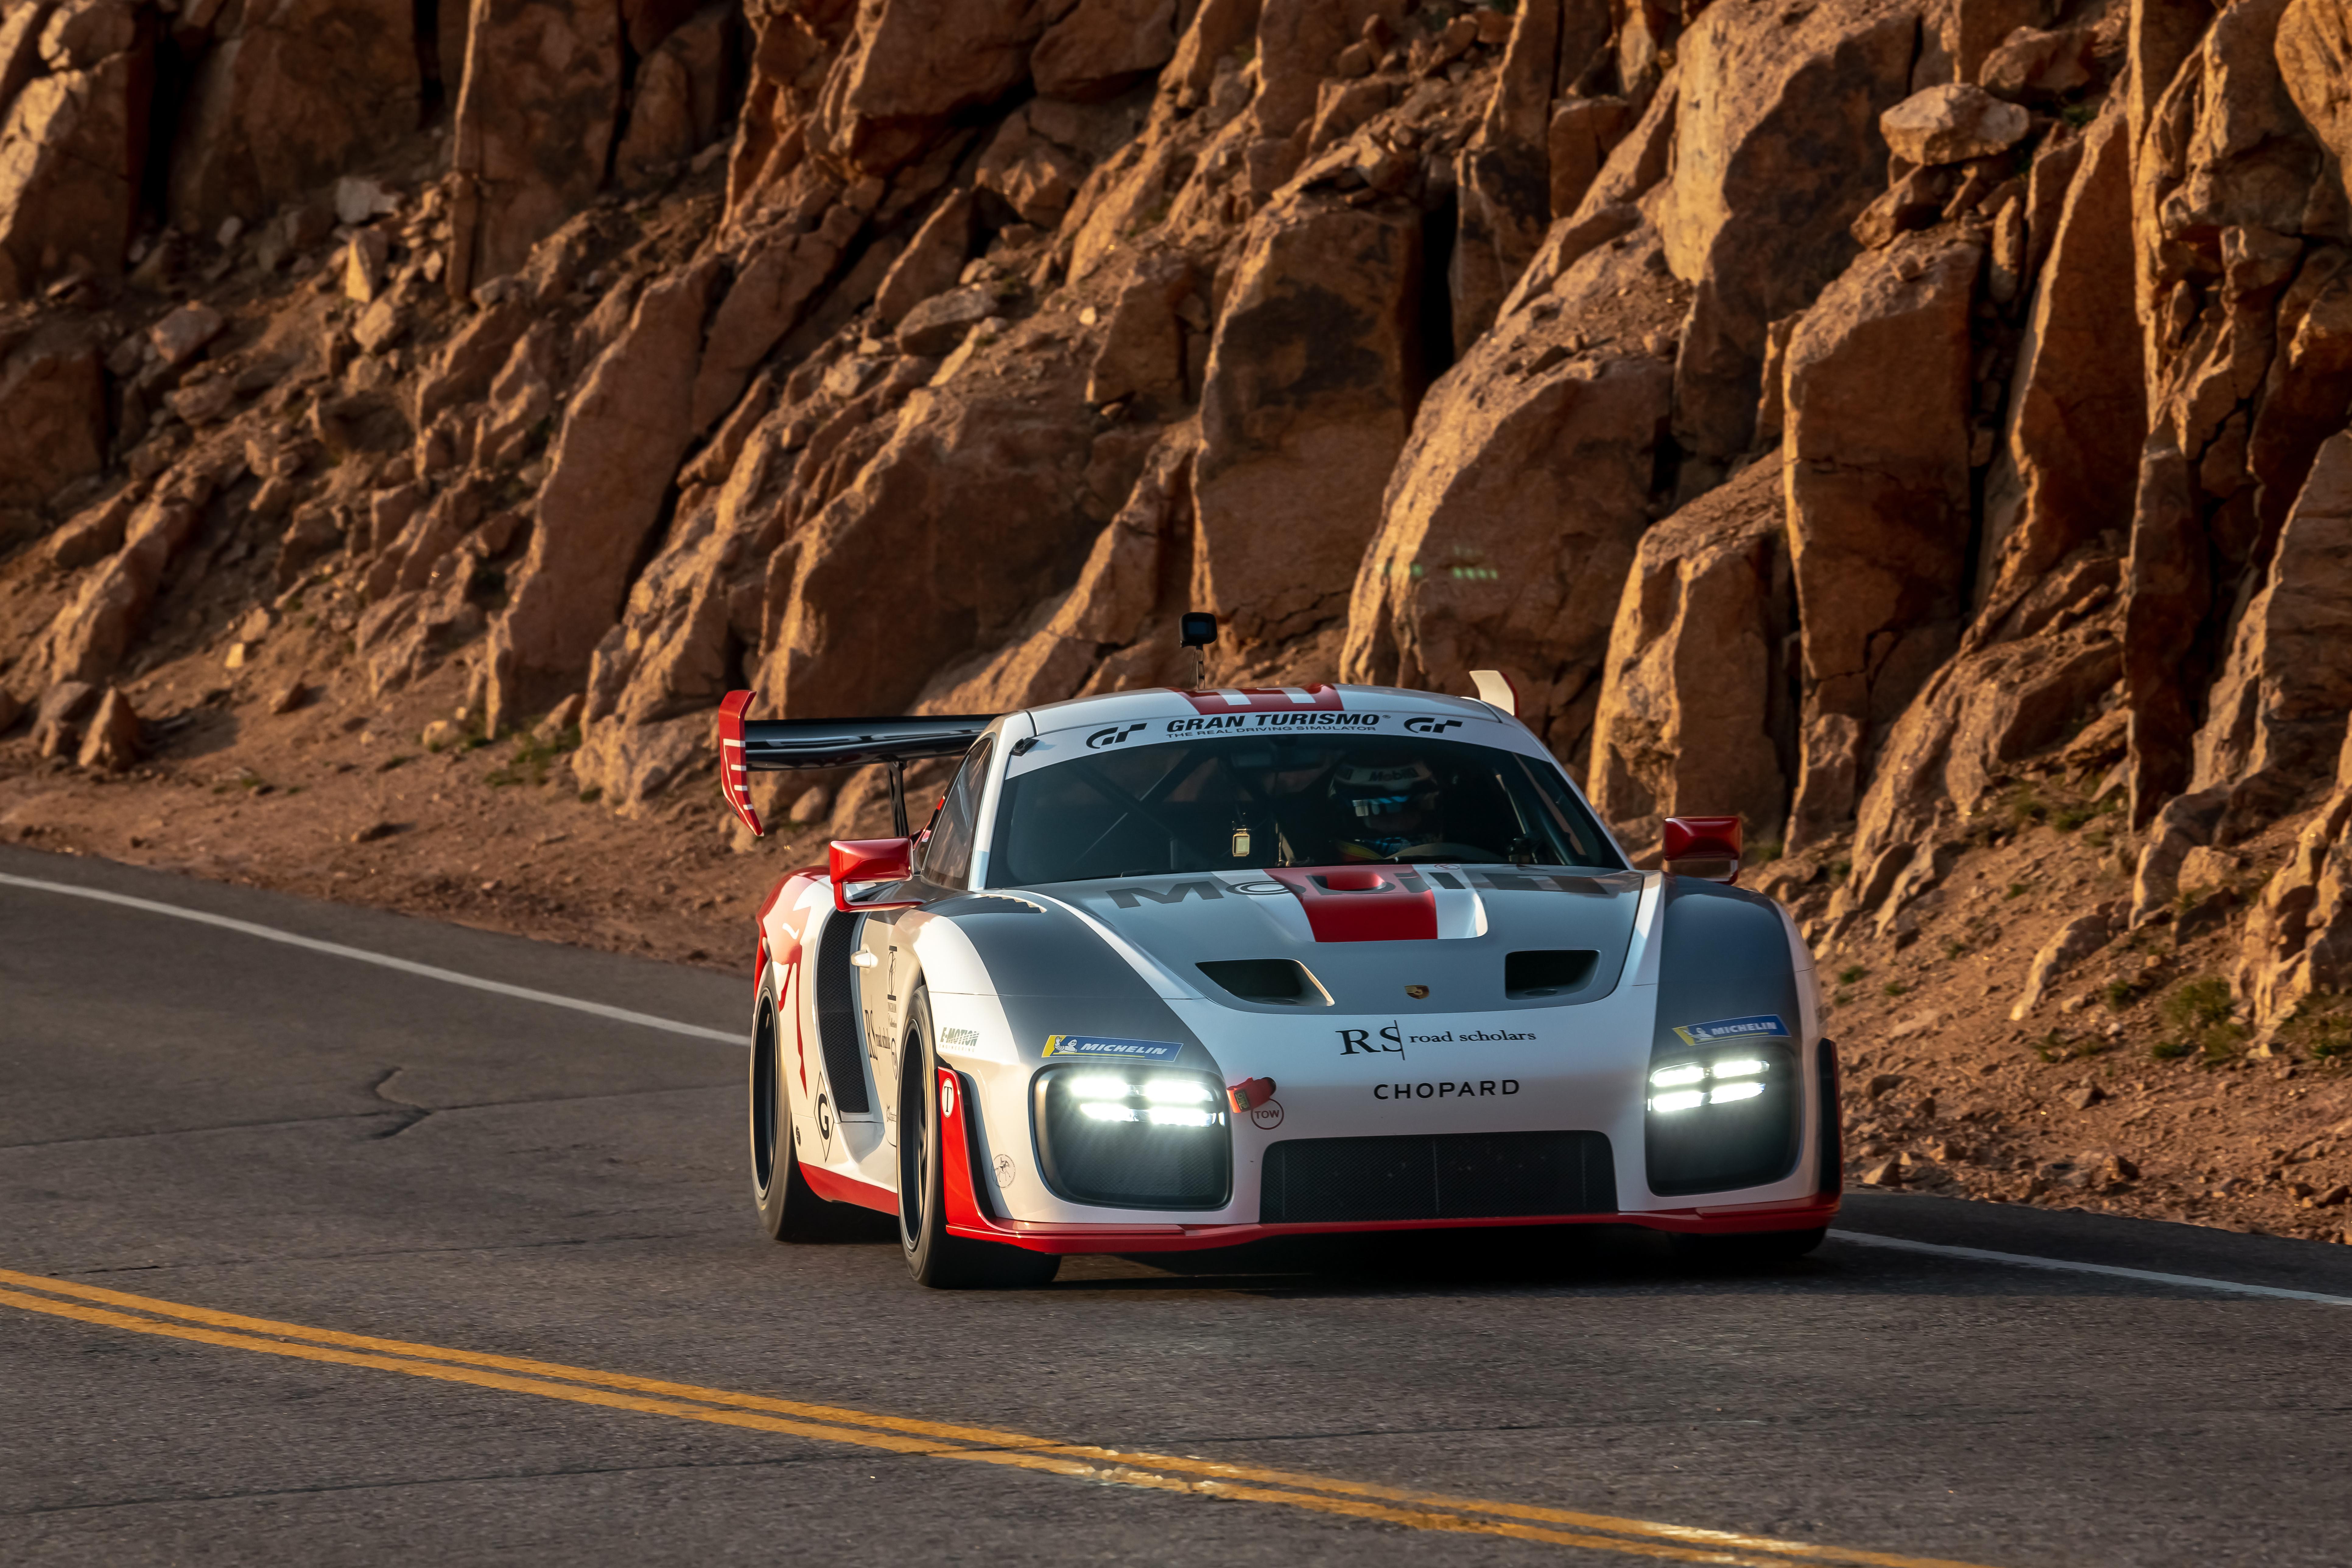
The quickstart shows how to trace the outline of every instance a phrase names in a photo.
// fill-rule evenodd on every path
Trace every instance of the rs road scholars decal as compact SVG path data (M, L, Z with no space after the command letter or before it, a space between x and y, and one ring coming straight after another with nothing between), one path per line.
M1687 1047L1743 1038L1760 1037L1788 1038L1789 1035L1781 1019L1773 1014L1744 1016L1675 1027L1675 1032Z
M1049 1036L1042 1052L1048 1058L1133 1059L1158 1061L1174 1060L1181 1053L1181 1046L1172 1043L1072 1035Z

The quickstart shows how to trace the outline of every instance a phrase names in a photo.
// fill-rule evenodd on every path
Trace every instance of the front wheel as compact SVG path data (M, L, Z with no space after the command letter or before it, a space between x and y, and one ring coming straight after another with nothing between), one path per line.
M1053 1280L1061 1261L1058 1256L948 1235L943 1200L945 1152L938 1089L939 1075L927 991L919 986L912 995L908 1030L902 1043L898 1118L900 1235L910 1273L919 1284L937 1289L1016 1289L1041 1286Z
M759 1005L750 1070L750 1134L755 1205L764 1231L779 1243L821 1242L840 1237L853 1218L843 1206L821 1197L809 1185L795 1155L796 1136L787 1066L782 1059L780 1019L773 997L763 990Z

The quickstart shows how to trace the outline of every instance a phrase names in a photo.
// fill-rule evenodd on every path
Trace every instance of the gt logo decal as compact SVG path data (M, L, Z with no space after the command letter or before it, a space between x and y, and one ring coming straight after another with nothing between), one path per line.
M1384 1053L1404 1055L1404 1047L1399 1027L1394 1022L1377 1030L1381 1043L1373 1043L1373 1030L1341 1028L1335 1031L1342 1040L1342 1056L1367 1055Z
M1428 716L1415 716L1405 720L1404 728L1412 731L1427 734L1441 734L1449 730L1462 726L1463 721L1455 719L1438 720Z
M1147 727L1145 723L1139 721L1119 726L1107 727L1089 735L1085 742L1088 749L1100 749L1123 743L1133 735Z

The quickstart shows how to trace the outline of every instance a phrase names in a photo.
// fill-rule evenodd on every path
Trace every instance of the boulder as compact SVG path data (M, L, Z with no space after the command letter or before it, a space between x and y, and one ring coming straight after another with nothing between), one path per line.
M757 687L786 715L905 711L938 671L975 650L1002 647L1042 600L1073 579L1106 516L1089 513L1086 480L1094 446L1082 366L1057 353L1015 350L1009 353L972 357L950 383L915 388L869 457L838 435L827 458L814 437L801 465L814 480L824 470L840 475L838 486L772 560L770 621Z
M1985 62L2002 42L2022 28L2044 27L2053 21L2063 0L1927 0L1923 6L1921 57L1915 78L1918 85L1979 80Z
M1379 531L1356 574L1343 665L1347 679L1439 690L1468 691L1473 668L1503 667L1520 678L1528 721L1560 755L1586 752L1621 589L1643 530L1672 380L1666 362L1643 352L1580 350L1604 312L1637 343L1645 326L1673 319L1655 232L1646 230L1581 262L1562 283L1567 297L1557 313L1527 312L1507 319L1433 388L1389 482ZM1636 298L1656 314L1648 319L1625 313Z
M1664 816L1734 813L1744 820L1751 845L1781 838L1794 766L1794 676L1783 651L1796 612L1787 545L1781 458L1774 452L1643 534L1617 605L1595 718L1588 787L1595 807L1629 844L1654 842Z
M1187 399L1183 326L1177 313L1181 303L1193 296L1196 281L1191 266L1180 257L1157 257L1139 260L1126 278L1101 328L1100 344L1091 367L1087 396L1097 406L1139 396L1154 406L1181 405Z
M71 0L50 15L40 34L40 54L48 74L31 76L0 110L0 305L29 297L47 282L77 270L110 279L121 275L147 151L143 134L152 68L152 25L125 0Z
M444 278L453 297L466 298L475 287L517 269L541 238L552 232L593 195L604 177L621 107L623 42L618 7L559 5L548 0L475 0L467 68L453 118L450 167L456 177L450 249Z
M2224 843L2242 837L2305 804L2306 795L2329 784L2346 713L2352 710L2352 434L2342 434L2324 445L2279 538L2265 580L2238 621L2232 647L2208 697L2208 718L2195 738L2189 789L2229 788L2229 803L2216 836Z
M1883 186L1885 150L1878 116L1905 97L1918 27L1907 6L1864 2L1807 10L1755 5L1715 5L1679 41L1675 174L1657 216L1672 271L1696 289L1676 365L1675 430L1686 449L1720 460L1747 449L1752 436L1767 325L1801 310L1843 270L1858 247L1848 229Z
M618 616L628 581L693 433L689 401L719 265L709 258L651 284L640 297L626 331L591 369L564 418L539 500L539 523L507 609L492 631L489 717L494 731L524 711L536 711L584 675L596 644Z
M2293 1015L2299 1003L2316 991L2352 991L2352 732L2337 755L2333 791L2303 825L2284 865L2269 879L2248 917L2236 976L2236 992L2249 1002L2255 1021L2268 1030Z
M692 392L688 423L698 436L712 427L740 396L753 372L786 333L800 323L840 264L844 249L860 229L879 192L879 181L867 181L842 195L814 229L797 233L776 228L765 232L741 264L712 318L707 346Z
M1259 212L1243 238L1212 342L1201 405L1202 443L1194 486L1198 529L1195 582L1208 605L1226 617L1233 647L1289 638L1348 616L1347 584L1381 524L1382 488L1405 442L1423 388L1418 323L1422 226L1417 212L1387 204L1353 207L1318 195L1294 193Z
M614 170L625 184L650 189L670 170L718 137L727 110L729 84L733 74L739 11L723 1L705 6L680 24L643 58L632 79L626 124L614 153Z
M2119 534L2130 527L2130 503L2147 417L2137 326L2131 309L2130 162L2124 115L2112 109L2091 127L2041 273L2011 384L2006 423L1997 461L1986 479L1977 598L1990 626L2069 552L2110 530Z
M479 401L488 395L492 381L509 357L514 344L532 321L533 311L520 300L504 300L466 321L443 344L416 383L411 419L420 431L431 425L443 410Z
M2130 718L2127 769L2133 825L2142 826L2187 784L2195 722L2192 702L2210 668L2199 646L2199 634L2211 604L2210 566L2188 461L2179 447L2158 433L2143 447L2125 579L2125 678Z
M1005 120L982 155L975 176L980 186L1002 195L1025 221L1047 231L1058 227L1087 174L1085 163L1076 153L1043 132L1027 106Z
M122 548L87 576L78 595L57 614L46 636L42 652L49 679L61 682L101 682L115 673L140 635L167 571L197 529L205 497L173 489L149 499L130 521Z
M2095 29L2080 26L2056 30L2020 27L1986 58L1978 79L1986 90L2003 98L2061 99L2088 85L2093 79Z
M825 124L819 128L834 153L869 173L887 174L920 153L936 130L952 116L995 102L1027 79L1030 56L1045 30L1046 9L1035 0L888 0L859 5L852 55L826 92Z
M2002 100L1974 85L1954 83L1927 88L1885 110L1879 119L1880 129L1893 155L1918 166L1958 163L2005 152L2026 137L2031 119L2024 108Z
M28 334L24 342L0 359L0 506L37 507L67 484L100 471L105 461L108 425L103 367L95 345L60 323Z
M2094 953L2107 945L2116 932L2116 908L2109 905L2068 921L2038 952L2030 968L2022 992L2009 1014L2012 1021L2026 1020L2043 999L2051 985Z
M418 121L420 80L410 0L258 0L219 11L219 28L195 65L173 139L167 204L172 220L185 231L210 234L233 215L252 223L415 131Z
M2273 48L2283 85L2332 161L2332 175L2340 192L2346 191L2345 166L2352 149L2352 15L2334 0L2291 0L2279 20Z
M97 771L121 772L135 763L142 754L141 722L129 700L118 688L107 687L81 738L76 760L81 767Z
M1853 782L1806 773L1798 783L1789 843L1795 849L1842 832L1857 805L1851 788L1868 786L1870 758L1885 731L1956 645L1968 598L1965 573L1970 508L1971 308L1983 250L1970 241L1915 236L1861 257L1798 323L1787 349L1785 391L1789 521L1797 593L1801 608L1805 731L1846 720L1859 728Z
M1176 51L1176 0L1079 0L1041 36L1030 59L1030 72L1037 91L1051 98L1083 100L1114 97L1168 62Z
M1631 105L1620 97L1573 99L1559 107L1553 114L1546 132L1549 217L1556 222L1575 213L1631 121Z
M974 326L996 314L1001 307L992 285L980 283L951 290L927 300L908 311L899 324L897 335L898 347L905 353L928 356L941 356L956 347Z
M46 758L78 752L86 719L94 709L100 694L99 686L86 681L64 680L52 685L35 706L31 738L37 754Z
M175 309L149 330L149 341L164 365L175 367L190 360L223 331L226 321L218 311L201 302L192 302Z
M876 313L880 325L893 331L914 306L955 287L971 255L975 236L973 197L968 189L950 192L919 228L883 279L876 297Z
M1457 354L1491 324L1500 302L1533 256L1553 215L1549 157L1549 125L1559 42L1560 9L1556 0L1522 7L1478 128L1459 163L1458 229L1452 263L1453 325ZM1598 140L1586 181L1598 168Z

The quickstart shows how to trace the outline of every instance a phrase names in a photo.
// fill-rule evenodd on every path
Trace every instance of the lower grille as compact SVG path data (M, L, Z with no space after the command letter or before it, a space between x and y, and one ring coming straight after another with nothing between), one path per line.
M1358 1221L1490 1218L1615 1212L1617 1206L1612 1151L1606 1135L1590 1131L1393 1136L1285 1141L1266 1149L1261 1205L1261 1223L1323 1223Z

